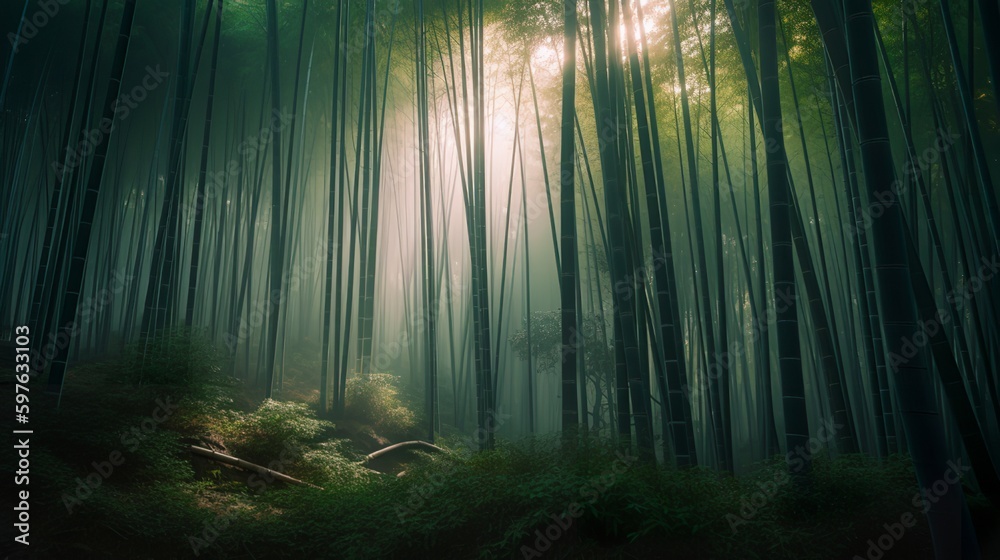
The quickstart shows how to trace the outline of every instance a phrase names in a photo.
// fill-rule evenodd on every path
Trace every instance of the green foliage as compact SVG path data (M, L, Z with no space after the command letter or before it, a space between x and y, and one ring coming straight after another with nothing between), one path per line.
M582 336L577 332L576 342L582 345L584 372L589 384L598 390L597 400L605 413L598 416L593 430L599 433L611 427L611 417L615 395L601 390L605 387L610 387L610 377L614 371L614 348L607 341L613 335L602 317L597 314L583 314L580 316L582 327ZM532 335L530 353L537 371L542 374L556 374L562 362L562 335L561 314L557 309L553 311L536 311L531 314ZM521 360L527 360L529 353L526 323L522 327L507 338L513 350Z
M168 386L176 390L199 395L208 387L226 382L221 374L222 356L209 341L209 337L199 331L178 328L157 334L146 341L140 339L126 346L120 365L125 378L134 385L145 385Z
M508 43L515 44L531 44L541 39L559 36L562 32L562 6L560 0L516 0L502 3L500 8L499 19L502 25L502 31Z
M315 413L305 403L285 402L267 399L254 411L247 413L229 410L222 412L222 421L217 424L216 428L236 455L248 461L266 463L278 459L282 452L288 449L294 450L313 440L325 430L332 427L331 423L315 418Z
M217 423L227 418L228 411L235 409L235 396L239 387L239 381L231 377L219 379L220 383L202 386L196 395L188 396L187 405L178 410L172 420L172 424L180 431L188 433L214 432Z
M416 554L425 557L499 558L519 554L523 545L532 546L537 534L577 503L583 513L545 555L554 558L590 557L592 550L626 555L639 550L668 547L678 558L764 558L783 557L826 558L865 550L853 524L859 511L865 519L891 521L908 507L913 481L905 458L882 464L853 457L817 462L815 492L810 496L826 514L820 522L798 514L793 504L803 496L790 484L780 486L776 495L734 533L725 516L739 513L743 502L759 490L758 483L774 477L775 469L788 467L777 461L763 465L759 471L738 479L702 469L675 470L637 463L624 464L612 445L598 441L584 442L574 451L561 450L549 440L531 440L468 456L455 453L431 456L409 467L403 478L375 477L351 484L331 486L321 492L302 487L264 495L259 506L283 512L266 518L266 526L246 536L257 550L291 546L302 555L357 557L404 558ZM855 486L870 499L855 503L852 511L835 491ZM927 535L920 526L914 529L911 546L925 544ZM325 539L308 538L317 534Z
M398 395L398 390L395 384L399 379L389 374L367 374L348 379L346 385L345 416L364 424L371 425L377 433L391 439L403 435L415 426L415 414L403 404Z
M88 511L95 519L113 526L122 537L150 544L161 543L160 546L174 548L180 554L186 535L199 535L206 521L211 521L213 514L199 506L205 501L201 496L206 486L202 483L186 482L173 484L153 483L125 489L110 486L105 492L96 493L93 499L87 503ZM147 550L155 550L151 545Z
M149 484L174 483L191 482L194 474L191 464L181 453L185 447L181 440L181 434L168 430L159 430L145 436L132 453L127 456L126 461L122 466L125 477L129 477L133 481Z
M546 553L547 558L657 557L654 551L668 549L678 558L811 558L848 557L866 550L865 540L879 537L868 529L899 520L900 513L913 510L910 500L916 491L909 459L898 455L881 462L859 456L814 461L811 486L805 489L784 483L733 531L727 515L746 515L745 505L766 484L788 468L780 456L739 478L698 468L678 470L627 460L613 444L592 438L571 449L561 448L556 437L502 442L492 451L471 454L463 448L426 456L406 466L406 474L399 478L367 471L348 440L315 441L329 425L317 419L305 404L266 401L252 412L237 412L216 400L215 419L207 428L225 436L235 455L264 464L278 457L287 440L301 452L282 468L287 473L325 487L274 486L261 493L250 492L243 483L192 480L191 470L180 448L180 435L165 424L126 456L125 463L73 513L72 521L91 534L106 534L111 547L144 546L142 551L115 549L114 557L190 557L189 537L217 534L199 555L229 559L251 549L256 557L414 558L495 558L515 556L575 503L582 513ZM62 492L73 491L76 477L87 476L89 460L99 460L119 443L79 421L77 408L67 408L64 418L72 423L63 429L46 425L46 443L59 447L32 449L40 473L44 473L44 502L59 512ZM922 517L896 546L910 557L920 557L929 538ZM134 424L140 416L122 415L112 435ZM78 534L45 539L65 546L80 541ZM384 375L381 387L396 398ZM187 400L178 415L197 401ZM814 515L801 514L807 505Z
M363 487L379 475L368 469L364 468L360 461L364 458L353 451L350 440L331 440L319 444L303 453L301 460L292 470L297 476L323 486L352 487Z
M268 400L250 411L234 411L232 388L217 386L214 393L179 400L180 408L133 449L124 448L119 435L142 423L168 394L160 387L133 388L103 379L117 371L113 365L92 367L67 393L61 416L41 416L37 428L47 434L44 443L31 451L40 482L37 503L53 512L54 523L38 527L39 538L63 551L83 539L114 557L190 557L189 535L204 538L207 523L218 536L200 554L215 558L235 557L248 548L258 557L302 556L360 558L452 557L491 558L516 556L576 503L582 513L546 553L547 558L655 557L658 550L669 549L678 558L830 558L864 554L867 539L878 539L882 525L899 521L901 513L912 512L919 521L893 548L905 557L925 557L929 536L924 519L910 502L917 491L909 458L895 455L882 462L853 454L833 460L815 459L809 486L782 483L760 506L760 490L789 468L782 457L776 458L737 478L700 468L681 470L621 460L614 445L591 437L573 449L561 448L556 437L531 439L515 443L501 441L493 452L470 453L444 440L445 454L427 455L406 465L402 478L366 470L349 440L318 441L329 427L304 404ZM240 482L195 481L179 432L205 431L222 438L232 454L265 466L280 457L287 444L298 451L280 465L283 472L321 486L325 489L277 485L256 493ZM388 410L399 409L412 423L412 415L401 403L391 375L351 379L349 397L353 412L373 423ZM62 497L92 472L91 461L103 461L113 449L122 451L126 460L72 512L71 522L81 533L45 534L49 527L65 526ZM992 515L979 497L970 494L970 504ZM759 505L751 513L745 506L753 500Z
M533 312L531 316L532 335L531 346L532 357L536 360L537 369L542 372L555 370L561 363L562 331L560 310ZM585 362L588 374L599 379L613 368L613 348L607 342L608 332L602 318L597 315L582 315L583 331L582 344L585 355ZM509 343L520 359L525 360L529 357L526 325L509 337Z

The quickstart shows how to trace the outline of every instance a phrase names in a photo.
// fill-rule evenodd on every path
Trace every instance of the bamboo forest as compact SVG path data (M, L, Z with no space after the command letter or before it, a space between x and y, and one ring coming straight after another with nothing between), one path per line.
M1000 1L979 0L2 0L0 8L0 374L2 378L4 559L726 559L1000 560L1000 174Z

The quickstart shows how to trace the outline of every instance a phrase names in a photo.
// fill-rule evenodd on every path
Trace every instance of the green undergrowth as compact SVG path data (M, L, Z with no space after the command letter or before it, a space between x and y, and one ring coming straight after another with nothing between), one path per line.
M372 426L378 434L391 439L396 439L409 433L416 425L416 415L401 401L396 385L397 379L390 374L374 373L349 378L346 383L344 417Z
M606 441L585 440L573 449L561 448L557 439L499 440L496 450L472 454L458 438L439 441L446 453L417 455L400 478L366 469L362 453L347 439L331 439L332 424L319 419L307 405L269 400L255 406L241 406L240 385L219 375L196 387L187 386L174 393L165 385L135 385L133 375L122 375L123 364L96 364L73 371L60 413L42 416L35 427L38 441L32 449L32 505L40 510L32 531L34 557L227 558L748 558L796 558L813 559L865 557L869 539L877 539L907 511L918 519L885 557L925 558L929 542L925 522L911 501L917 491L909 458L896 455L881 462L860 456L816 460L806 484L787 478L783 457L759 464L748 474L735 477L700 468L681 470L643 463ZM291 486L259 478L255 484L222 476L223 466L199 476L184 448L193 441L212 441L237 456L322 487ZM121 438L153 418L167 398L176 408L132 446ZM115 451L124 458L106 477L100 474ZM976 495L969 499L973 508L986 508ZM370 414L378 416L378 399L371 399ZM96 476L101 480L95 489L86 486Z

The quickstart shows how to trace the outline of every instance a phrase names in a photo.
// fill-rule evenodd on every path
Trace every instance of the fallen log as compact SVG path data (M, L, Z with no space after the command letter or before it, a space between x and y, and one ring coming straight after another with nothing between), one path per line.
M307 486L322 490L323 488L304 481L299 480L279 472L227 455L208 449L197 446L190 445L188 449L193 453L207 458L217 462L234 466L253 471L264 476L269 476L286 483L301 486Z
M426 451L445 453L444 449L427 442L418 440L416 441L411 441L394 444L374 452L366 456L365 461L369 462L385 455L399 450L415 448Z

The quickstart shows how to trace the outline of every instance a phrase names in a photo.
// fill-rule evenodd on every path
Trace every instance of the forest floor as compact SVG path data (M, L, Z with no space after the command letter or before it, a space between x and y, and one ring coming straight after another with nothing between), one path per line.
M43 413L44 397L33 392L30 553L14 548L9 558L232 558L263 560L269 558L497 558L624 558L735 559L930 558L930 537L920 508L909 458L901 455L879 462L859 455L816 460L808 488L788 480L782 457L761 464L752 474L735 477L700 468L683 470L647 465L603 442L589 440L574 450L559 450L554 440L498 441L497 450L472 454L468 441L450 437L437 442L445 453L409 452L372 471L363 456L413 433L379 434L382 421L398 413L393 395L375 394L364 417L333 423L318 419L309 404L253 400L234 380L215 375L213 382L178 386L146 382L138 389L119 361L78 366L69 376L58 413ZM1000 558L1000 514L965 486L986 558ZM225 453L322 487L297 486L197 457L187 450L191 444Z

